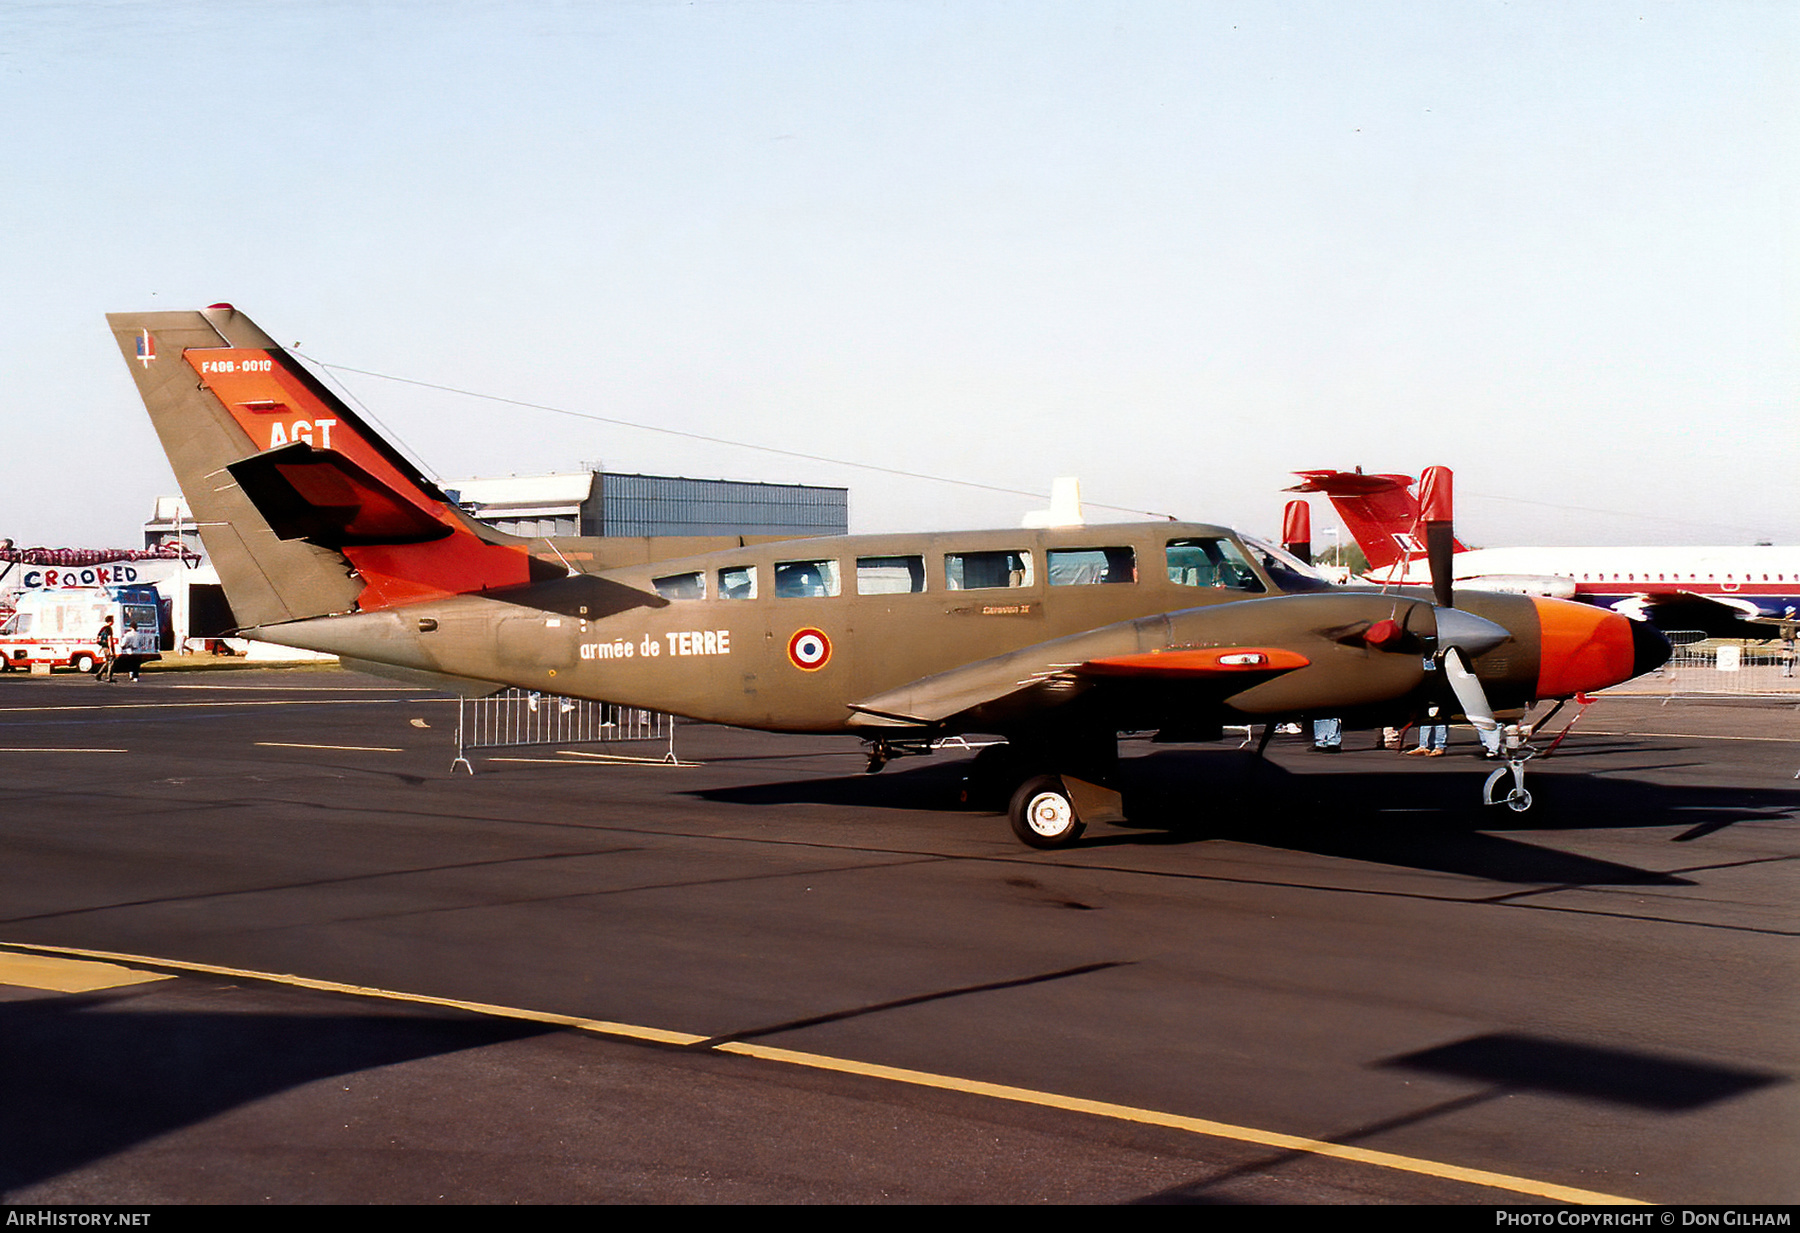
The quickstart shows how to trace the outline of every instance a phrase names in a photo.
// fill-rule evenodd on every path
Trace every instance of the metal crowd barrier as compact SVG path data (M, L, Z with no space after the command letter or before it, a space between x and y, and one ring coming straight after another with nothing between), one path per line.
M676 763L674 745L675 717L657 712L516 689L509 689L483 698L458 698L457 755L452 771L459 765L473 774L473 768L466 755L468 750L552 745L634 743L663 743L662 762Z
M1660 670L1608 692L1676 696L1775 697L1800 694L1800 673L1793 650L1777 639L1761 643L1708 641L1705 634L1697 631L1673 631L1668 635L1674 648L1671 658Z

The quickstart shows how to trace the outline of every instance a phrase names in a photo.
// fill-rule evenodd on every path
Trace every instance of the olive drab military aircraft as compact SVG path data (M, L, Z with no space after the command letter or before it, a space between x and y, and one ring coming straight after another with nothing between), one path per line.
M512 686L774 732L852 734L868 743L871 767L960 733L1004 736L982 756L1008 792L1010 825L1025 844L1048 848L1072 842L1089 822L1123 820L1116 768L1119 733L1154 731L1167 740L1216 739L1224 725L1264 724L1331 716L1357 727L1404 723L1435 703L1493 734L1498 713L1615 684L1660 665L1668 644L1651 629L1586 605L1500 593L1453 598L1444 568L1433 592L1336 589L1287 553L1219 526L1170 522L784 540L520 538L478 523L244 315L224 303L198 311L117 314L108 317L245 636L340 655L347 663L478 692ZM1449 553L1448 473L1427 503L1441 555ZM1518 750L1508 750L1516 785L1503 799L1515 809L1527 806Z

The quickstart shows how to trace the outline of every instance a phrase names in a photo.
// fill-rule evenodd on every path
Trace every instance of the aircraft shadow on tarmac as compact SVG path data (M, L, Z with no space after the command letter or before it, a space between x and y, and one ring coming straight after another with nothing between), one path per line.
M138 996L98 994L0 1001L0 1147L0 1196L54 1177L142 1142L265 1097L329 1077L490 1045L557 1030L536 1025L460 1016L417 1014L218 1014L137 1009Z
M1792 1082L1789 1075L1640 1051L1557 1040L1525 1033L1488 1033L1372 1063L1376 1069L1399 1069L1486 1086L1331 1136L1331 1142L1349 1146L1518 1093L1536 1092L1564 1099L1625 1106L1668 1115L1685 1114L1778 1083ZM1255 1159L1136 1200L1140 1206L1242 1202L1226 1187L1240 1178L1265 1174L1301 1157L1299 1153L1287 1151Z
M1640 765L1597 774L1591 762L1533 762L1527 780L1537 802L1527 814L1479 804L1482 779L1494 766L1463 754L1432 762L1366 753L1319 760L1332 774L1296 773L1271 760L1255 765L1247 751L1183 749L1120 760L1128 824L1095 829L1063 853L1125 845L1182 844L1219 839L1528 885L1690 885L1686 878L1553 850L1512 837L1516 833L1670 827L1673 840L1693 839L1742 821L1792 819L1800 815L1800 791L1660 784L1633 777ZM992 816L957 803L967 759L883 772L743 785L695 792L704 799L754 806L821 804L857 809L900 809Z

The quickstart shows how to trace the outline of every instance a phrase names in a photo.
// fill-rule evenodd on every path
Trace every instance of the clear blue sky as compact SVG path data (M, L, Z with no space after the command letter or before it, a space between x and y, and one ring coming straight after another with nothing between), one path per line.
M101 319L106 311L237 304L276 337L323 361L631 421L1047 494L1053 475L1079 474L1088 500L1275 532L1290 470L1326 465L1456 469L1463 538L1478 544L1800 542L1800 312L1796 312L1800 5L1766 2L1055 3L1044 0L479 3L11 0L0 11L0 275L11 305L0 347L0 532L25 544L128 545L172 479ZM613 469L849 485L855 531L1007 525L1044 502L711 446L346 374L354 394L438 475L531 474L602 462Z

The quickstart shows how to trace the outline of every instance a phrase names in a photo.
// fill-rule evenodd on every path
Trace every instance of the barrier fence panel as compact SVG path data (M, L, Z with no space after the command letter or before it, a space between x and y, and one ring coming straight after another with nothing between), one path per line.
M1673 653L1667 663L1657 671L1608 692L1643 694L1726 696L1775 696L1800 694L1800 679L1792 646L1776 639L1765 642L1728 642L1707 640L1702 632L1670 631Z
M674 717L663 713L510 688L488 697L458 699L457 757L452 769L459 765L474 773L466 754L468 750L569 744L659 743L665 746L661 761L674 763Z

